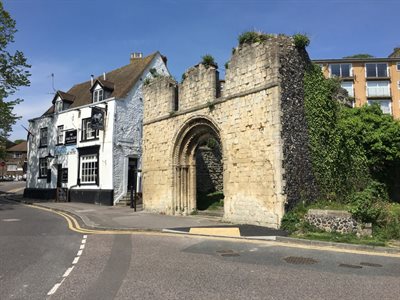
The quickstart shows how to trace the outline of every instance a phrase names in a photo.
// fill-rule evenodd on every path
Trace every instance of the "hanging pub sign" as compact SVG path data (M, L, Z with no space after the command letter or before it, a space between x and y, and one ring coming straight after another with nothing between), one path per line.
M90 125L93 130L104 130L104 117L105 113L104 109L97 107L92 107L91 120Z
M70 130L65 132L65 145L74 144L78 143L77 142L77 130Z

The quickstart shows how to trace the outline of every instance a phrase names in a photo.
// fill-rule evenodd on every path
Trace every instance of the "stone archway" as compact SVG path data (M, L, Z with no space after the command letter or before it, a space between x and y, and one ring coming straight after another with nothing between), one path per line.
M173 194L173 208L175 214L189 214L197 209L196 194L197 189L196 178L196 151L211 138L217 141L221 148L221 153L223 153L222 148L222 144L220 135L220 131L212 121L204 117L196 117L186 122L177 135L173 152L173 185L174 189Z

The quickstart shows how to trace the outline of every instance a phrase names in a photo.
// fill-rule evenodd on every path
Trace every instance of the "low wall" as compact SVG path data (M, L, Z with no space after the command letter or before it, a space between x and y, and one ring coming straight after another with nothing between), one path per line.
M346 211L328 210L314 209L310 209L305 216L305 220L310 224L318 228L328 232L350 233L354 233L358 235L372 235L371 224L363 224L355 220L350 213Z

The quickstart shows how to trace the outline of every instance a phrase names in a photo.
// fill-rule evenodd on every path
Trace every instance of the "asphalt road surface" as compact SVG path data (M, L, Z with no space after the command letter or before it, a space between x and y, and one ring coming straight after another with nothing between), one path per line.
M157 234L92 234L87 237L69 230L65 221L59 215L18 204L11 204L0 200L0 299L148 299L338 299L400 299L400 258L377 255L369 255L283 246L270 242L256 242L188 236Z
M0 194L0 299L46 299L48 292L61 280L64 273L71 265L81 244L82 235L68 229L66 221L61 217L52 213L32 208L19 204L5 201Z
M400 291L400 259L396 258L322 251L276 246L272 244L255 242L233 242L225 240L193 237L146 235L89 235L86 250L79 263L54 296L58 299L353 299L399 299Z

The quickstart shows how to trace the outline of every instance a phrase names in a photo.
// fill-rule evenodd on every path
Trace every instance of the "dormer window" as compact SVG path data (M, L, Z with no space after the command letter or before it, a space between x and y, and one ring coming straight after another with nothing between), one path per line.
M93 95L93 102L98 102L103 100L104 98L104 93L103 89L96 89L98 90L94 90Z
M62 100L58 100L57 102L56 100L56 112L61 112L63 109L63 102Z

